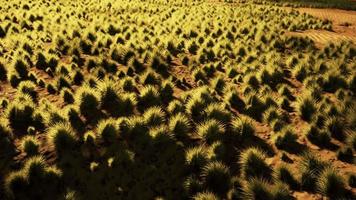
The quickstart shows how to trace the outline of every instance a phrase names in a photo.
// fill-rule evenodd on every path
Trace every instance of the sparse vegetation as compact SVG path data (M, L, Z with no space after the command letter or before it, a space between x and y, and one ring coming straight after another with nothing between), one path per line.
M335 23L277 5L291 5L332 6L354 8L343 0L338 3L333 0L299 1L261 1L149 0L79 0L35 1L3 0L0 4L0 198L7 200L22 199L189 199L204 200L227 199L275 200L299 198L299 194L334 199L355 199L355 175L349 172L354 169L356 145L356 106L355 102L356 74L356 47L352 41L332 41L328 44L320 44L312 39L295 36L293 32L332 31Z

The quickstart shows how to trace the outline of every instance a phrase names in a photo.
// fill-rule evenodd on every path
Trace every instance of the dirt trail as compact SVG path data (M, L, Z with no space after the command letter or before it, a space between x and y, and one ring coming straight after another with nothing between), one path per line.
M318 18L322 19L326 19L332 21L333 25L333 31L320 30L310 30L298 32L289 32L286 34L290 35L303 36L307 36L313 40L318 44L324 45L329 42L342 41L352 41L356 44L356 11L351 11L336 9L331 9L309 8L294 8L302 13L306 13ZM286 8L287 10L291 10L293 8Z

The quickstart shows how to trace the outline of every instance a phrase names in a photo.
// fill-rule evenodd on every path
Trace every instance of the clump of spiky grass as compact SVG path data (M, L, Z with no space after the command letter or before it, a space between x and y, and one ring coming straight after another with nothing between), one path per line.
M209 144L212 144L213 142L221 140L225 131L225 129L223 125L219 122L213 119L211 119L204 122L197 126L197 135L201 137L206 142Z
M301 175L301 185L303 189L311 191L315 191L317 189L316 184L319 177L321 173L324 169L328 167L328 164L322 161L310 152L306 152L303 156L301 161L300 162L299 166Z
M225 101L233 108L240 112L242 112L243 111L245 107L245 103L244 102L240 97L236 90L231 90L227 92L226 93L224 97Z
M204 167L206 166L209 161L210 158L209 153L205 147L203 146L199 146L197 147L193 147L187 150L186 153L186 162L188 166L189 169L192 173L199 174Z
M60 124L56 124L49 128L47 137L48 137L49 144L54 147L57 152L57 153L61 154L61 153L70 151L74 149L77 142L77 139L74 131L70 125L66 123L58 123Z
M143 117L143 118L145 122L148 126L157 126L163 124L165 121L165 114L161 108L159 107L151 107L144 112Z
M244 117L238 117L234 119L233 119L231 123L231 129L229 132L231 136L229 138L230 140L235 141L240 141L254 137L255 133L255 129L252 124L251 120L248 119Z
M70 104L74 103L74 98L73 94L71 90L67 88L63 88L65 89L62 89L60 94L63 99L65 103Z
M208 105L206 109L204 111L206 116L210 119L214 119L224 124L228 124L230 122L232 115L231 117L231 113L226 110L224 104L214 103L209 105Z
M356 132L350 132L347 136L346 141L349 146L355 151L356 151Z
M276 136L274 140L276 147L280 149L291 150L293 151L293 149L297 143L298 136L294 132L291 128L283 128L280 133Z
M38 140L33 136L27 136L23 138L22 137L21 143L21 147L24 152L29 156L35 155L39 153L39 146L40 144Z
M325 146L329 144L330 144L331 137L329 133L323 130L321 130L317 127L315 125L311 125L306 131L306 136L308 139L308 140L314 144L321 146Z
M98 95L95 90L87 86L83 86L77 90L76 95L75 102L78 104L79 108L81 114L87 118L91 119L95 119L96 118L99 111L98 109L99 107L99 100Z
M350 147L345 146L341 148L336 152L336 153L339 160L352 163L354 161L354 157L352 148Z
M138 105L141 110L145 110L143 109L145 108L156 106L159 106L161 101L159 92L158 92L156 88L152 86L147 86L141 90L138 100Z
M193 198L195 200L216 200L220 199L213 193L209 192L200 192L196 194Z
M266 157L266 155L262 150L255 148L251 147L251 148L245 150L241 153L240 157L239 162L241 166L241 172L244 178L248 180L248 179L257 178L268 180L271 180L272 176L272 171L271 169L265 161Z
M267 181L254 178L253 178L248 181L243 189L243 193L244 199L249 200L258 200L262 199L267 200L273 200L273 195L270 189L270 183L267 182Z
M174 93L173 89L174 87L174 83L171 81L164 81L160 89L160 94L161 98L164 103L169 103L173 98L173 93Z
M356 174L354 173L350 173L349 175L348 173L347 181L350 187L355 188L356 188Z
M290 200L294 198L295 197L292 197L291 193L288 187L289 186L285 184L280 182L277 182L273 187L272 189L273 199L280 200Z
M7 73L8 71L5 66L1 61L0 63L0 81L6 81L7 79Z
M314 115L317 110L317 103L312 97L308 96L304 96L298 100L297 109L298 112L302 119L308 122L311 121Z
M99 82L97 86L100 93L100 107L105 110L109 113L114 116L120 116L121 113L123 109L122 106L123 106L121 101L122 101L118 93L118 89L114 82L110 80L105 80L100 82Z
M184 189L189 196L193 196L191 195L196 194L203 190L203 187L201 182L197 176L188 176L184 182L183 185L184 185Z
M331 167L326 167L328 168L323 169L319 176L316 184L317 190L320 193L332 199L344 198L345 193L346 189L346 184L343 178L338 174L337 170Z
M7 117L8 118L10 127L15 130L24 131L30 126L34 124L34 117L35 105L32 100L32 97L28 95L21 95L16 99L8 105L5 112Z
M345 127L343 122L341 118L337 117L331 117L326 120L325 125L327 129L332 137L343 141L345 138Z
M191 129L191 124L189 118L183 114L179 113L178 113L169 120L169 126L168 124L169 129L175 136L178 140L183 140L188 139Z
M274 177L275 181L279 181L284 183L288 185L291 189L298 189L299 185L298 181L295 177L291 171L291 169L286 165L282 165L284 164L280 165L274 170Z
M185 112L185 107L181 101L178 100L175 100L171 101L168 105L167 110L169 114L174 115L176 114Z
M207 164L204 168L202 172L202 177L204 186L210 191L211 191L216 194L222 198L224 198L231 187L231 179L229 169L223 164L220 162L214 161L212 162Z
M44 160L41 156L36 156L28 159L25 163L23 168L19 171L10 173L10 174L5 180L5 189L8 195L13 198L18 199L38 199L40 193L42 198L58 198L62 191L63 187L61 184L61 180L62 172L56 168L52 167L48 167ZM36 190L32 190L35 186Z
M99 122L97 126L96 131L98 135L98 138L102 140L104 143L109 144L115 142L118 136L118 129L117 125L116 120L112 119L107 119Z

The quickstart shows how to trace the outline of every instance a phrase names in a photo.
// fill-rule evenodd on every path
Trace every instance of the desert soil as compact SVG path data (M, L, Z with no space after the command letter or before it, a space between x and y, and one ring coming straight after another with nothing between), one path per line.
M323 46L329 42L342 41L352 41L356 44L356 11L351 11L336 9L330 9L308 8L294 8L298 11L302 13L306 13L318 18L332 21L333 25L332 27L332 31L322 30L312 30L293 32L289 32L285 34L290 35L294 35L303 37L306 36L313 40L318 46ZM290 10L293 8L285 8Z

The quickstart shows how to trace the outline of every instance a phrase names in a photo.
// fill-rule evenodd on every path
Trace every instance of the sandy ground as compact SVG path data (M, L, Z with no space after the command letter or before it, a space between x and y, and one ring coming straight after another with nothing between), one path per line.
M356 11L349 11L337 9L330 9L308 8L297 8L295 9L302 13L306 13L318 18L322 19L326 19L332 21L333 25L333 31L320 30L311 30L296 32L289 32L286 34L290 35L303 36L307 36L318 44L320 45L324 45L330 42L341 41L352 41L356 44ZM291 8L287 8L285 9L291 10Z

